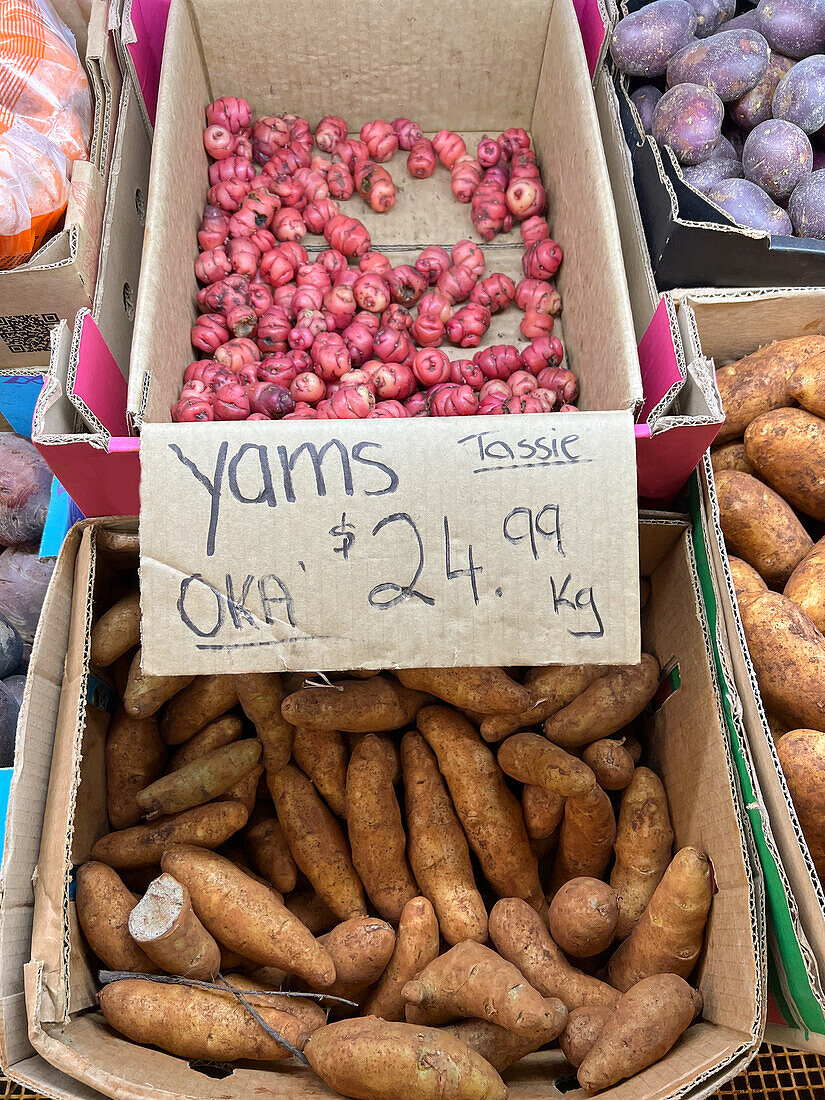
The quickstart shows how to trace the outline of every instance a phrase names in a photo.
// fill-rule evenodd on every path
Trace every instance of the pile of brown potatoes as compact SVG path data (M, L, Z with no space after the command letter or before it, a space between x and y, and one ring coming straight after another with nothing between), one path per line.
M303 1061L340 1094L365 1100L496 1100L508 1094L501 1075L523 1056L558 1042L583 1087L594 1093L631 1076L663 1057L701 1012L702 996L687 983L701 953L713 888L709 859L693 847L674 852L665 787L653 771L638 764L642 747L629 731L658 688L660 667L648 653L637 666L419 669L338 674L264 674L186 678L148 677L140 671L138 598L131 592L96 620L91 639L92 666L111 669L123 703L109 725L106 755L110 833L99 838L76 876L77 916L88 945L105 967L124 975L102 986L99 1005L110 1026L127 1037L186 1059ZM169 984L150 977L166 974L205 984Z
M726 418L711 455L724 534L742 623L777 752L820 881L825 882L825 593L825 336L809 335L774 343L716 372Z

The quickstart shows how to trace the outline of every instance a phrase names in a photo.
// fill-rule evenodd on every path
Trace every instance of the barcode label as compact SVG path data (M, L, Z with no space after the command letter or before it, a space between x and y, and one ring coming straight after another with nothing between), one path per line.
M38 352L49 352L50 346L49 329L60 322L60 317L55 313L46 313L39 315L22 315L0 316L0 336L10 353L27 354Z

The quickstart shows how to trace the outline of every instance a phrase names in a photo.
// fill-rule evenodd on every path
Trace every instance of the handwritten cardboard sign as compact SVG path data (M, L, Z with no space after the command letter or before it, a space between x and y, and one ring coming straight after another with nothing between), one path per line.
M278 670L340 670L352 668L560 663L621 663L639 660L638 537L632 421L628 412L519 417L307 422L146 425L142 437L141 579L144 669L154 674L194 674Z

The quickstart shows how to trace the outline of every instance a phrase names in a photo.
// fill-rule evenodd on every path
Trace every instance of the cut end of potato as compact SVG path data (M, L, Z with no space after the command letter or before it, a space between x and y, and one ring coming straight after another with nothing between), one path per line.
M151 883L144 896L131 913L129 917L129 932L138 943L149 943L169 933L180 915L184 905L183 888L171 874L164 873Z

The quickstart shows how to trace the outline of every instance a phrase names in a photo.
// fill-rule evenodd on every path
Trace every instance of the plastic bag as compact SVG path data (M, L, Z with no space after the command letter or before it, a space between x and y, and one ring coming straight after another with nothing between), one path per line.
M32 129L26 122L0 109L0 233L0 269L13 267L27 260L43 242L65 211L69 195L68 164L65 154L40 133Z
M0 106L15 115L62 150L70 161L87 159L91 131L92 107L87 78L79 58L73 36L45 0L0 0Z

